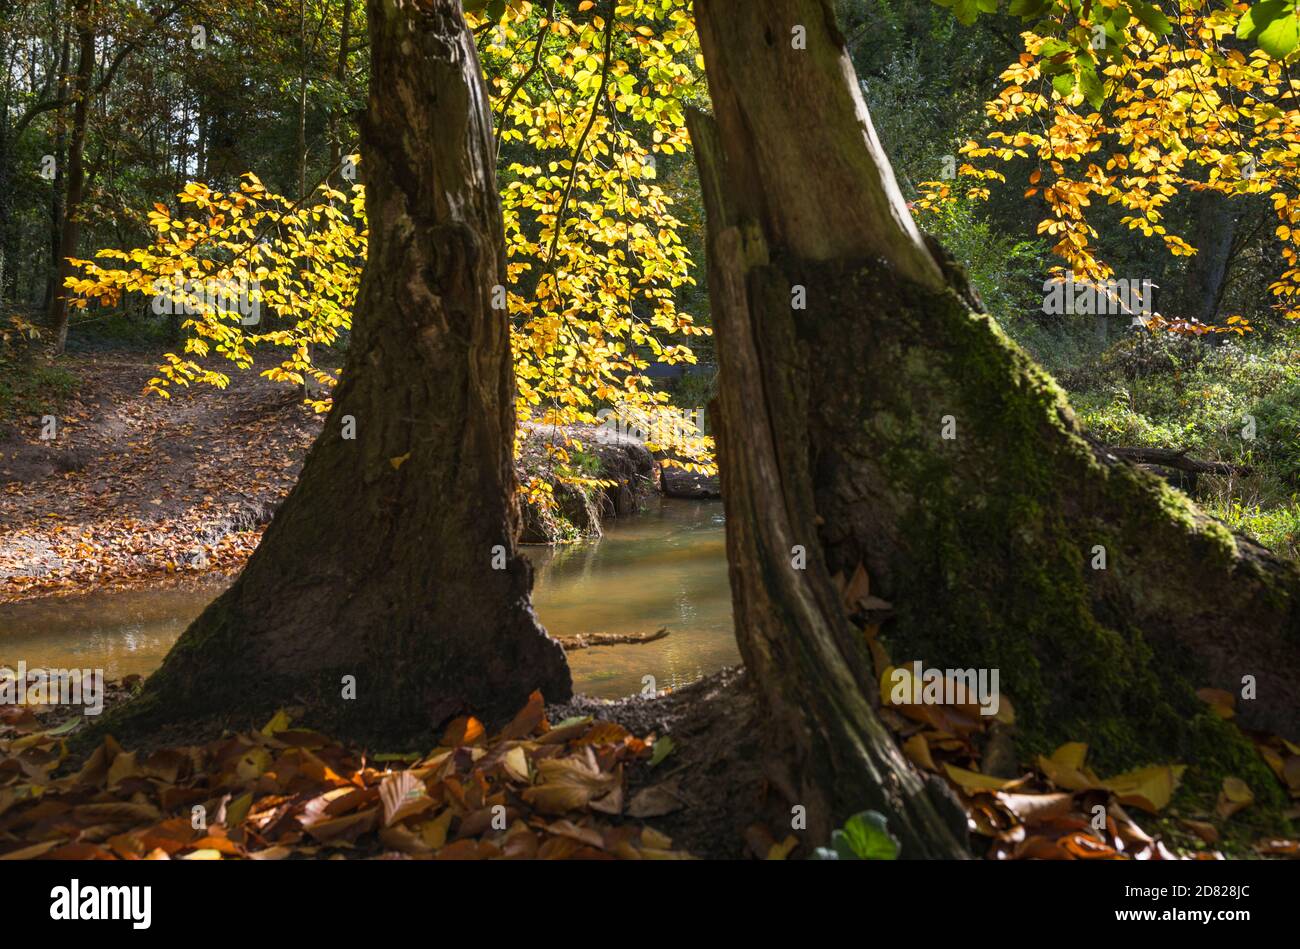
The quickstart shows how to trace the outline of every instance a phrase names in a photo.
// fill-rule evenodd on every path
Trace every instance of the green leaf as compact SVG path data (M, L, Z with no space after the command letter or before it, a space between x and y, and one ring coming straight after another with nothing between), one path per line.
M1011 0L1008 11L1011 15L1027 19L1037 17L1047 10L1050 5L1050 0Z
M952 7L955 16L960 23L968 26L973 24L977 20L980 11L979 0L955 0Z
M1300 43L1300 21L1297 21L1295 3L1287 0L1263 0L1244 14L1238 25L1237 38L1246 40L1254 39L1260 48L1273 57L1280 59L1294 51Z
M1269 24L1283 15L1291 4L1286 0L1262 0L1243 14L1239 22L1236 34L1237 38L1245 40L1252 39Z
M888 831L886 817L875 811L864 811L853 816L846 822L843 829L832 832L831 846L839 859L892 860L898 857L900 846L898 840Z
M655 741L649 765L652 767L656 766L664 760L675 748L675 744L670 737L664 737Z
M505 15L507 5L505 0L490 0L487 4L487 14L490 19L498 21Z
M1039 49L1038 55L1041 62L1052 59L1064 53L1074 53L1075 47L1068 43L1062 40L1054 38L1049 38L1043 42Z
M1076 82L1073 72L1067 71L1055 76L1052 81L1053 88L1062 96L1068 96L1073 92Z
M1259 34L1258 41L1260 48L1276 59L1282 59L1295 50L1300 42L1300 23L1293 13L1273 21Z
M1158 36L1168 35L1171 29L1169 20L1161 10L1153 5L1142 0L1130 0L1129 5L1132 12L1150 31Z
M42 732L42 734L51 737L61 736L70 732L83 722L80 717L74 716L56 727Z
M1104 88L1103 83L1091 63L1087 63L1080 61L1079 83L1089 104L1096 108L1100 108L1104 98Z

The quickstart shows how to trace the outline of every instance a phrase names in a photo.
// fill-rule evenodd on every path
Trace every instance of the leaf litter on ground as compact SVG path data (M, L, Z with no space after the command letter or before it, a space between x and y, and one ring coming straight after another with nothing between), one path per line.
M0 859L234 859L337 858L440 859L685 859L664 833L624 820L625 766L651 757L655 737L638 738L621 726L584 717L550 725L541 694L535 691L523 710L497 735L488 737L482 724L469 716L453 721L428 755L368 757L317 732L294 727L288 711L279 712L261 730L229 734L203 745L163 748L149 752L127 751L109 736L76 770L61 769L67 759L66 730L45 728L29 707L10 707L0 719Z

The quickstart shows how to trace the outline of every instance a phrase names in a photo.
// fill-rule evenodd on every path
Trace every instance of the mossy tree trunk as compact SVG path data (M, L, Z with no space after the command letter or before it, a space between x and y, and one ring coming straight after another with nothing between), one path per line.
M745 6L698 0L695 6L714 113L690 117L708 216L709 281L720 366L719 398L715 405L738 640L776 733L769 771L791 801L809 806L809 829L819 834L861 806L888 811L912 856L954 853L944 798L903 761L873 710L878 693L861 629L850 620L833 577L866 566L873 594L893 604L882 635L895 661L920 660L934 668L995 668L1018 714L1023 755L1071 738L1092 743L1099 766L1170 759L1262 775L1249 745L1194 698L1195 687L1214 686L1240 693L1243 676L1255 676L1258 698L1240 703L1242 721L1295 734L1300 707L1300 654L1296 608L1300 573L1211 520L1157 479L1106 455L1081 433L1059 388L978 309L959 272L918 233L874 132L828 1L778 0Z
M463 709L497 722L518 711L534 688L554 701L569 697L572 685L561 647L540 628L530 606L531 566L515 552L518 516L512 455L515 419L506 312L492 308L494 286L505 284L503 227L495 178L488 102L472 42L456 0L430 0L419 5L368 0L372 87L361 140L370 226L369 253L355 309L353 338L330 413L296 483L237 582L190 626L120 724L202 717L245 721L281 705L306 705L311 719L349 737L428 738L430 728Z

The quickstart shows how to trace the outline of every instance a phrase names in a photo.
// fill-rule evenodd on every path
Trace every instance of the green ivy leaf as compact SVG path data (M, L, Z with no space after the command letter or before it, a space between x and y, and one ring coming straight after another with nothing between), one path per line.
M891 860L898 858L900 847L898 840L888 831L886 818L876 811L863 811L848 819L842 829L832 832L831 845L838 859Z

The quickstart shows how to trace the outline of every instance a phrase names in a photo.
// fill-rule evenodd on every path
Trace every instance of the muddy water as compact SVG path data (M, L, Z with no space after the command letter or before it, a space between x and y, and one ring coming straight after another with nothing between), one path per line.
M642 515L608 522L602 539L560 548L524 547L536 570L534 606L544 625L557 637L593 632L638 633L669 627L670 636L650 644L597 647L568 653L576 691L603 697L618 697L640 691L651 675L657 688L678 687L738 660L731 624L731 608L726 569L721 502L712 501L654 500ZM23 659L29 667L102 668L109 679L153 672L184 628L224 586L224 581L170 589L144 590L47 599L0 605L0 666L14 667Z

